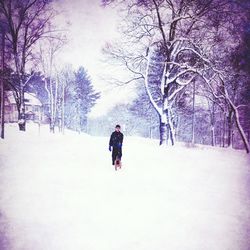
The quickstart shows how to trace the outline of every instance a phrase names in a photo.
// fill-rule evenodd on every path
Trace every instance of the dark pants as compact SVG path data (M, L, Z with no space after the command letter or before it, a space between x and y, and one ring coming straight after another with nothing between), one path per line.
M117 159L121 160L122 154L122 149L120 148L113 147L112 154L112 164L114 165L115 164L115 160Z

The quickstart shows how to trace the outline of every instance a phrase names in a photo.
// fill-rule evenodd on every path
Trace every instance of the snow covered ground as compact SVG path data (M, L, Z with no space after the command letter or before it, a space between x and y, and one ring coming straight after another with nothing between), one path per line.
M18 132L16 127L7 127L6 140L0 140L0 196L1 250L167 250L245 250L250 249L250 162L245 152L209 147L187 148L179 145L173 148L159 148L156 141L133 137L125 137L123 152L123 168L116 172L111 165L111 156L108 150L108 138L94 137L82 135L67 131L65 135L50 135L43 127L39 136L37 127L30 127L26 133Z

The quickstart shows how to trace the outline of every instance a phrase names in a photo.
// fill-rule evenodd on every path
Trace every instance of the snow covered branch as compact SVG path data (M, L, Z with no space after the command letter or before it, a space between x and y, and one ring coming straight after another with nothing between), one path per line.
M153 97L149 89L148 81L149 81L148 77L149 67L149 63L147 63L147 67L145 77L145 85L146 91L149 97L150 101L155 109L158 113L159 114L163 113L162 112L162 111L158 106Z
M208 64L212 64L211 63L207 58L204 58L206 57L195 50L196 49L191 48L183 47L185 48L181 48L177 53L177 56L184 51L188 51L192 52L205 62Z
M24 83L23 86L26 86L35 74L35 71L32 72L32 73Z
M184 75L190 72L195 73L197 73L197 70L194 68L190 68L192 67L188 68L185 70L179 73L175 76L169 79L168 83L174 82L178 80L178 78L179 78ZM179 82L181 83L178 85L186 85L191 81L186 82L188 83L183 83L182 81L182 84L180 80Z
M188 85L195 79L196 75L192 76L189 80L184 82L185 81L182 81L179 79L176 80L176 83L181 86L187 86Z
M186 85L182 85L182 86L175 90L168 98L168 100L172 100L185 86Z

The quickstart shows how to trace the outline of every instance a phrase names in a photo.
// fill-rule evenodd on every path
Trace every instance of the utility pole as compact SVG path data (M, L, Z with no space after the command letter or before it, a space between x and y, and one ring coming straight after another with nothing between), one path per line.
M2 40L1 57L1 68L2 74L0 78L0 92L1 98L0 96L1 101L0 106L1 126L1 132L0 136L3 140L4 138L4 118L5 106L4 108L5 102L5 97L4 80L4 70L5 60L4 62L5 54L5 32L3 28L2 30Z

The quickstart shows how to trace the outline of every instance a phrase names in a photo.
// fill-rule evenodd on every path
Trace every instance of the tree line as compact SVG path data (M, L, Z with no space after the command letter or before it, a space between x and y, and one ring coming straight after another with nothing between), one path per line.
M54 132L55 124L59 126L61 130L66 126L72 129L83 131L86 126L86 116L100 95L94 91L90 78L86 70L81 66L75 73L72 68L68 70L59 67L58 58L58 54L67 41L67 39L63 31L58 31L53 24L56 13L52 6L53 0L0 0L0 6L1 64L1 89L1 136L3 139L4 135L4 93L6 89L12 91L15 99L18 115L18 125L20 130L25 131L26 127L26 121L24 93L31 90L37 94L46 105L46 114L48 117L51 132Z
M249 143L249 96L250 83L249 74L249 22L250 18L249 13L250 6L249 1L227 0L140 0L102 0L104 6L112 5L120 8L121 18L119 30L121 36L120 40L107 43L105 47L104 52L110 63L117 65L127 71L128 79L118 79L119 84L130 84L140 82L152 106L158 115L160 141L161 145L168 143L175 144L177 138L189 137L188 139L192 144L196 142L197 133L201 133L206 136L205 131L201 131L204 124L210 126L211 144L216 145L216 138L220 136L220 144L224 146L231 146L233 136L242 143L248 154L250 150Z
M100 97L100 93L94 90L91 79L86 69L81 66L76 70L73 69L72 65L68 64L63 66L61 70L53 77L45 77L40 71L36 74L31 82L27 87L27 92L35 93L38 98L43 104L45 108L44 112L48 120L47 123L49 123L51 132L55 133L55 127L58 127L59 132L64 132L64 127L79 132L87 132L87 124L88 118L87 116L96 102Z

